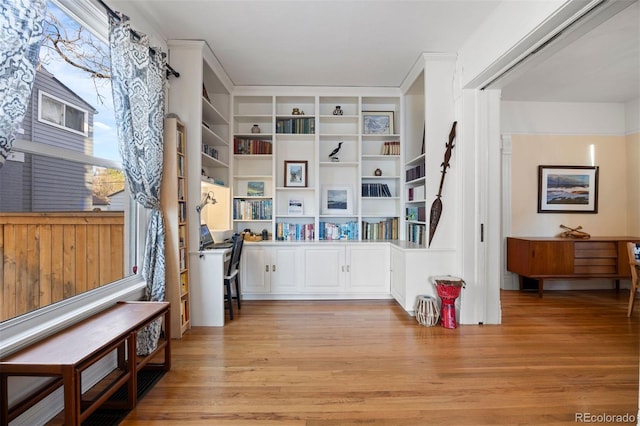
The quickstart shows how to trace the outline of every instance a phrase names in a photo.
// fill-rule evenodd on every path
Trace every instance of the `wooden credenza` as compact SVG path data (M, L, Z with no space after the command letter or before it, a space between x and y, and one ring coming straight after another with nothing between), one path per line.
M563 279L608 278L616 280L617 288L621 278L630 278L630 269L626 246L627 242L640 242L640 237L593 237L589 239L570 240L562 238L518 237L507 237L507 271L519 274L520 288L523 289L523 277L537 279L539 296L542 297L545 279Z

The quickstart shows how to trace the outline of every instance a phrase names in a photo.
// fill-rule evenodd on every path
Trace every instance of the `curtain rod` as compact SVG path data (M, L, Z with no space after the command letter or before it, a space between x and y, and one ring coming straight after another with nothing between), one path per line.
M103 7L109 16L117 21L121 21L121 17L102 0L97 0ZM168 79L170 75L177 77L181 74L171 67L169 63L166 63L166 76ZM140 38L140 34L133 30L132 31L135 37ZM149 46L149 50L154 53L157 53L155 49Z

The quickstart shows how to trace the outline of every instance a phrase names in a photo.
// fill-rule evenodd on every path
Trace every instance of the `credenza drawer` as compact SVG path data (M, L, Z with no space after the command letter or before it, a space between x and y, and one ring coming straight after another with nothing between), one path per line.
M617 242L575 242L574 247L574 255L576 259L581 258L617 258L618 255L617 250Z

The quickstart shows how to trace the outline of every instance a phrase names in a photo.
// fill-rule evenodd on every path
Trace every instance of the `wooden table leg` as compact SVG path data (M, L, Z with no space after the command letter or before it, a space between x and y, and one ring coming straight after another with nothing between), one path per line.
M129 409L133 409L137 403L137 340L137 332L132 332L127 340L128 363L127 363L130 376L128 387L128 399L127 403Z
M75 368L71 366L65 366L62 373L64 392L64 413L65 425L76 426L80 426L81 424L80 417L81 419L80 390L80 381L78 376L81 372L77 372Z
M6 425L9 423L8 416L8 376L5 374L0 374L0 425Z

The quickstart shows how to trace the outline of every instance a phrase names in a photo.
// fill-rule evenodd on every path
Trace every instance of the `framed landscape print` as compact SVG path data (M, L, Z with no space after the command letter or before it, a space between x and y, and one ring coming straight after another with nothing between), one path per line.
M322 206L321 210L322 214L333 215L349 215L353 214L353 198L352 189L350 186L340 185L326 185L322 187Z
M389 135L394 133L394 111L363 111L363 134L385 134Z
M306 161L285 161L284 180L284 187L307 187L307 166L308 162Z
M538 169L538 213L597 213L598 207L598 167L580 166L554 166L540 165Z

